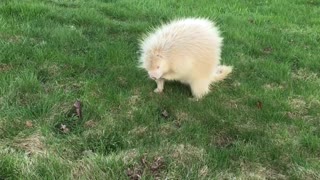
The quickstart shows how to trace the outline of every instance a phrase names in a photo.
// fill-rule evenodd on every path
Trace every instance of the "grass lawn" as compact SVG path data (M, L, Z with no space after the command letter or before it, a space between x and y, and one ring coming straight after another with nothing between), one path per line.
M320 179L320 58L319 54L320 30L320 3L316 0L231 0L227 1L209 0L22 0L0 0L0 179L199 179ZM191 94L189 88L178 83L167 83L163 95L152 93L157 84L147 78L146 72L136 68L138 57L138 39L152 27L177 17L195 17L207 17L219 24L224 40L222 63L234 66L234 72L227 80L213 85L213 91L200 102L189 101ZM79 99L82 104L82 119L76 116L74 104Z

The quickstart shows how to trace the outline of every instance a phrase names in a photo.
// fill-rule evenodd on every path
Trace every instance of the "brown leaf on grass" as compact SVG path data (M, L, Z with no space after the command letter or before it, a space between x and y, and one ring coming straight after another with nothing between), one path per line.
M153 162L150 167L150 169L154 174L159 172L164 166L164 161L163 157L155 157Z
M148 163L146 159L146 156L144 156L141 160L142 165L145 167L149 166L148 165Z
M164 157L158 156L154 157L152 162L149 163L146 158L146 156L145 156L141 159L141 163L143 167L149 169L149 170L153 176L157 179L158 179L160 175L160 171L165 167L165 162L163 158Z
M33 126L32 121L29 121L29 120L25 122L25 126L28 128L32 128Z
M182 125L181 121L175 121L175 126L178 128L180 128Z
M262 102L260 101L258 101L257 104L257 108L261 110L263 106Z
M74 104L74 107L76 111L77 116L80 118L82 118L82 108L81 103L78 99Z
M67 126L63 124L61 124L60 130L64 133L69 133L70 132L69 128L65 127Z
M169 116L169 114L167 110L163 110L161 113L162 117L164 117L166 120Z
M137 167L135 167L132 169L128 168L128 170L126 172L127 176L131 179L129 180L140 180L143 172L141 168Z
M271 47L267 47L263 49L263 52L266 54L270 54L271 53L273 49Z
M147 160L147 156L145 155L141 158L140 163L136 164L132 167L127 169L126 173L128 177L132 180L140 180L143 174L143 172L149 171L153 176L155 179L159 179L161 170L165 167L165 162L163 158L163 157L155 156L152 162L148 162Z
M253 19L249 19L248 22L252 24L255 24L255 21Z

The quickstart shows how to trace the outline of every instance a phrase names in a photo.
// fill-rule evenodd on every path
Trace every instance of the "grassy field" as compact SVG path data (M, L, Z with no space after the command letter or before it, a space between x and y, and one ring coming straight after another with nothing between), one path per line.
M320 179L320 61L319 57L320 27L320 3L316 0L231 0L227 1L199 0L21 0L0 0L0 179L199 179ZM138 38L149 29L176 17L195 17L207 17L218 24L224 38L222 62L234 66L234 72L226 81L213 85L213 90L203 101L195 102L188 100L191 95L189 88L178 83L168 83L163 95L153 93L156 83L146 78L146 73L136 68L138 56ZM74 104L78 99L82 104L82 119L76 115Z

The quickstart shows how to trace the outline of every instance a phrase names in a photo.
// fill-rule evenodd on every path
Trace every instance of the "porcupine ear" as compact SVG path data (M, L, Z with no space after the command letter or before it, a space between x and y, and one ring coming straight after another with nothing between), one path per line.
M162 59L164 57L160 54L156 54L156 56Z
M154 53L155 55L161 59L163 59L163 54L159 51L161 50L156 50Z
M152 55L158 57L162 59L163 57L163 56L160 50L157 48L158 49L153 49L151 52Z

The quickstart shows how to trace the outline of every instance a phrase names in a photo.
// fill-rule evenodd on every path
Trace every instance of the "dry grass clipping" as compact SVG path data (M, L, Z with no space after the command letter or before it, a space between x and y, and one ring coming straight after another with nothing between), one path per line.
M302 80L307 81L313 81L319 79L316 73L312 72L309 71L309 70L302 68L304 69L300 69L295 72L293 72L292 77L294 79Z
M25 138L17 139L14 142L14 147L21 149L25 151L27 155L37 155L46 154L46 151L43 143L42 142L44 138L42 136L38 134L35 134Z
M304 118L304 117L308 112L307 105L306 101L302 98L301 97L298 97L294 98L289 98L288 103L292 110L293 111L288 112L287 114L289 118L293 119Z

